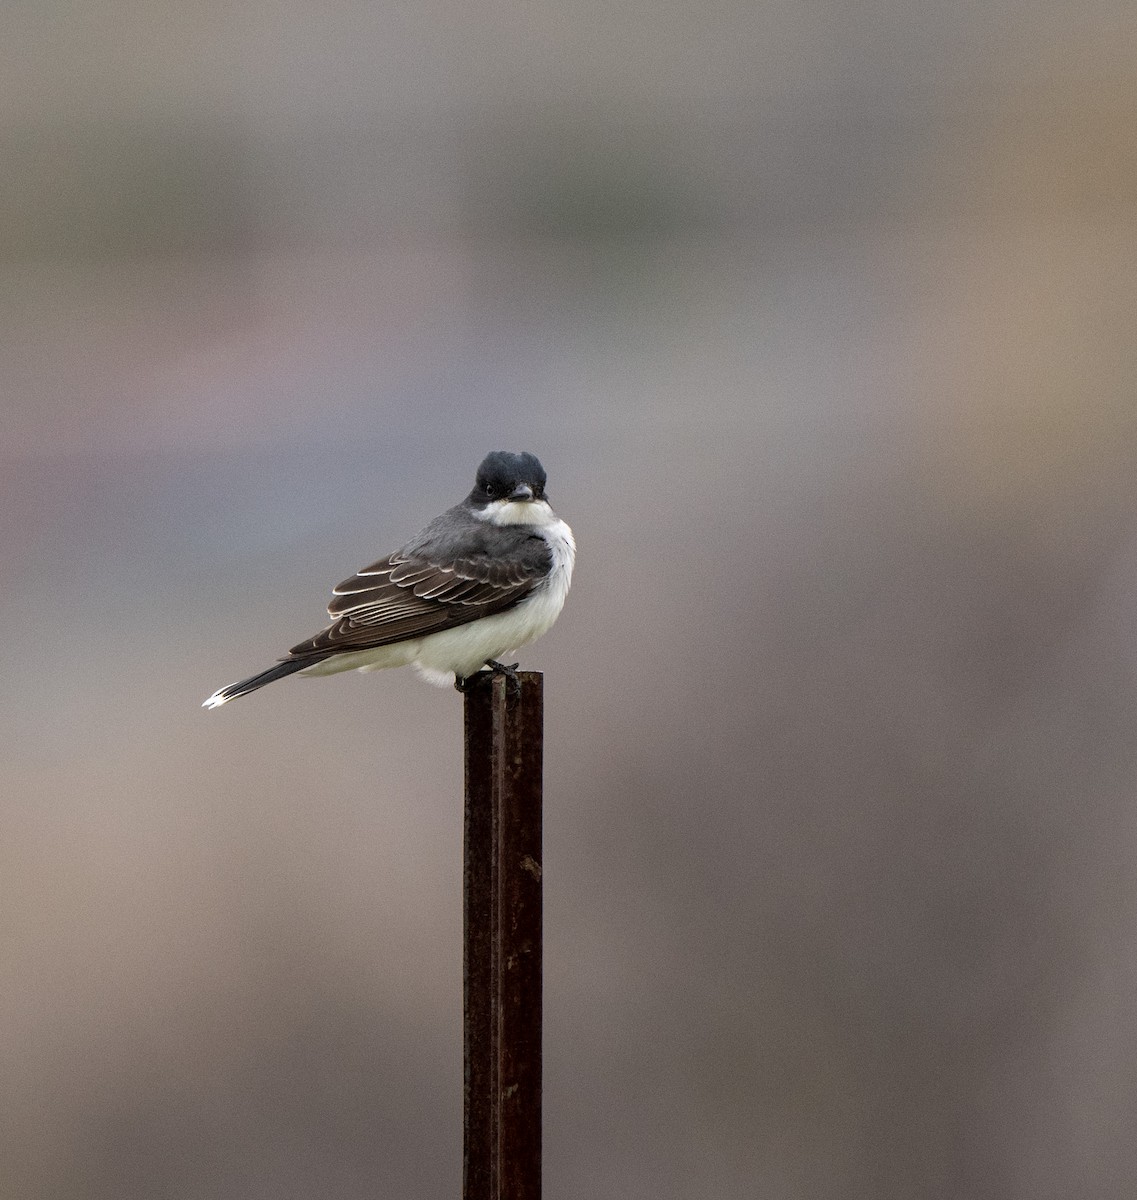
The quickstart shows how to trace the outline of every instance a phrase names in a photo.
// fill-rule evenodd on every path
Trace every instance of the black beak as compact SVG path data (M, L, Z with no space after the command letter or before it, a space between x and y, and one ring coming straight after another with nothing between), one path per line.
M509 498L510 501L529 501L533 499L533 490L528 484L519 484L513 491Z

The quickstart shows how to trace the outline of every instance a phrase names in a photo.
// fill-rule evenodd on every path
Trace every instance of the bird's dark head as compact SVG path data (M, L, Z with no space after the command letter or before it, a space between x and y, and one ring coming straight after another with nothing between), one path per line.
M475 485L469 499L476 507L483 508L491 504L504 502L522 503L545 500L546 473L536 456L528 452L516 453L504 451L494 451L487 455L478 468Z
M495 525L523 525L546 526L557 520L548 504L545 492L546 474L539 460L532 454L495 451L487 455L478 469L475 485L465 504L480 519Z

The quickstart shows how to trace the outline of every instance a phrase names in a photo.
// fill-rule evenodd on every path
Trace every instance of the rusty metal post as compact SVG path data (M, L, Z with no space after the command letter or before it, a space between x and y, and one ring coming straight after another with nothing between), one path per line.
M479 677L465 696L464 962L464 1151L463 1200L539 1200L541 1187L542 993L542 848L543 676L535 671L518 673L520 690L502 675Z

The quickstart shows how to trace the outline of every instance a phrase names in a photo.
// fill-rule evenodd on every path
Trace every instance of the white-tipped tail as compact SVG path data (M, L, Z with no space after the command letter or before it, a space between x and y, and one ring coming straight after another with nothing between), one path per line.
M297 672L321 660L318 656L314 658L301 658L287 659L255 675L220 689L203 702L202 707L211 710L221 706L233 699L256 690L269 683Z

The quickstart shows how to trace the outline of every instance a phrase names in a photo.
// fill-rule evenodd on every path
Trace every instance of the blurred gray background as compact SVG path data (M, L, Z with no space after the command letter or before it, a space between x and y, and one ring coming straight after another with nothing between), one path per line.
M0 18L0 531L4 787L0 818L0 1194L22 1200L227 1200L458 1196L461 1152L461 700L403 673L281 683L212 715L199 702L320 627L330 587L465 494L487 449L533 449L580 544L576 584L559 626L522 659L546 672L546 1197L651 1200L1130 1197L1137 1193L1137 603L1137 21L1130 0L818 3L208 3L9 4Z

